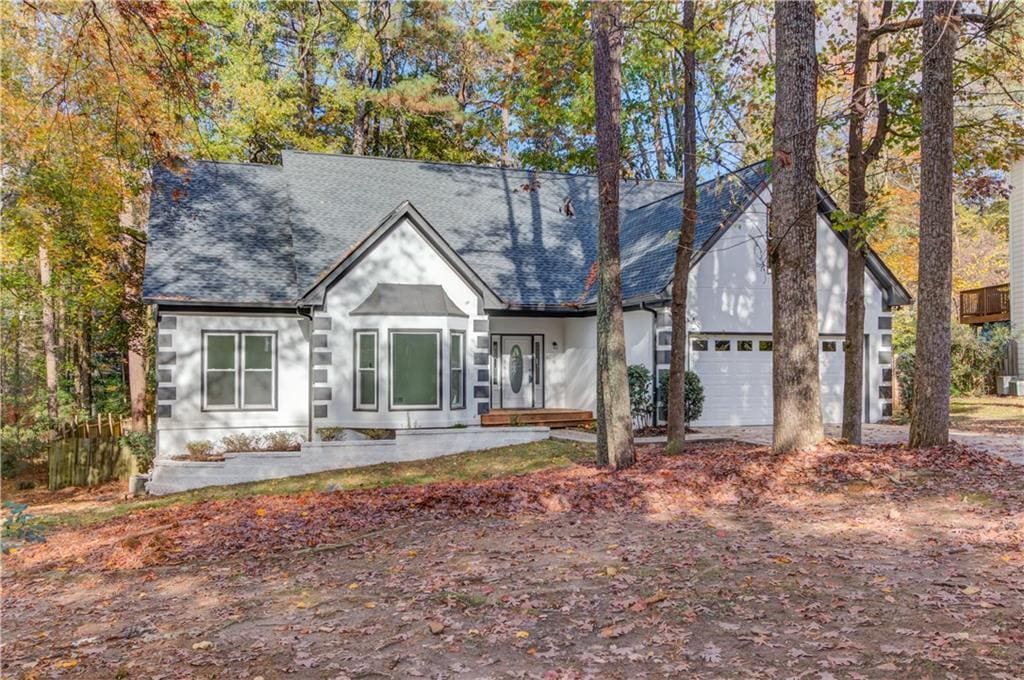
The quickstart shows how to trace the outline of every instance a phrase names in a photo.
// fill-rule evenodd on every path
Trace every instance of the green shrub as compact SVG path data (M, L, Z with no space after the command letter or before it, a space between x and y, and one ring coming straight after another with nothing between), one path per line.
M153 438L148 432L135 431L124 434L120 439L120 443L129 449L131 453L136 460L137 466L140 473L146 473L150 471L155 457L155 443Z
M914 385L915 353L913 349L906 349L901 353L895 356L894 375L899 388L901 412L905 415L909 414L914 395Z
M955 324L952 331L951 354L951 395L956 396L979 395L989 393L994 386L992 378L1002 359L1006 344L1011 336L1008 328L996 326L986 327L978 331L963 325ZM909 413L914 397L914 377L916 350L912 321L906 321L897 341L894 335L893 349L896 354L894 370L901 394L901 406L905 413Z
M260 450L262 443L262 436L245 433L236 433L222 438L220 442L222 451L226 453L231 452L246 452Z
M206 458L212 456L215 452L215 446L213 442L208 440L200 440L196 441L188 442L185 447L190 457L197 458Z
M44 423L38 423L30 427L18 426L5 426L0 429L0 474L7 479L21 473L27 462L46 458L48 449L48 441L49 433Z
M951 353L951 391L954 396L977 395L989 393L994 389L993 375L1001 361L1006 344L1011 337L1009 328L1002 326L986 327L977 332L966 326L959 324L954 326Z
M357 430L372 440L376 440L395 439L395 430L391 429L377 428L366 428ZM465 427L465 425L454 425L453 428Z
M628 366L627 371L629 389L630 411L636 427L647 427L653 422L654 404L652 390L652 375L650 370L644 365L635 364Z
M685 371L684 390L685 404L684 409L686 422L689 423L700 418L703 412L704 392L699 376L691 371ZM659 383L659 391L667 405L669 374L666 370L661 376Z
M27 504L3 501L2 505L6 513L2 525L2 532L0 532L0 547L6 555L11 549L10 541L27 542L45 542L45 537L34 521L33 517L26 512Z
M338 427L324 427L316 429L321 441L338 441L342 440L344 431L348 428Z
M294 433L282 430L269 433L263 437L263 445L261 450L268 451L296 451L300 449L300 441L298 436Z

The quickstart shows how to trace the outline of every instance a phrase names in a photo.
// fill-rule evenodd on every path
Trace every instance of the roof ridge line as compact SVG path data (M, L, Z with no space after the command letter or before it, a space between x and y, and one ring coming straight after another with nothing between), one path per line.
M712 183L721 181L726 178L737 175L752 168L757 165L768 162L768 159L763 159L749 164L738 169L721 174L711 179L706 180L697 184L697 190ZM623 212L630 213L667 200L680 194L685 190L681 190L674 192L663 197L635 207L627 209Z
M573 177L597 178L596 173L580 173L517 167L506 167L477 163L467 163L451 161L429 160L418 159L349 154L334 152L318 152L294 149L282 149L282 156L286 153L325 157L332 157L391 162L398 162L459 167L483 170L494 170ZM638 184L645 183L679 185L678 181L640 178L620 178L620 182Z

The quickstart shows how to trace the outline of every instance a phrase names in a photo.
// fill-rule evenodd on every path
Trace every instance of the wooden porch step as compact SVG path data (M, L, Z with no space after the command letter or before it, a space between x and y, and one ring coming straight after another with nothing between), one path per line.
M486 426L533 425L541 425L556 428L586 425L593 422L594 418L591 411L570 409L497 409L481 416L481 425Z
M573 428L584 428L596 424L596 419L592 418L588 419L562 420L539 423L539 425L547 426L552 429Z

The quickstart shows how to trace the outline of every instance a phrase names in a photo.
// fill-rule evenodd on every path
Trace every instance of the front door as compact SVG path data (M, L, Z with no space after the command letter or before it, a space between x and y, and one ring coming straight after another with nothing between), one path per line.
M504 335L501 341L501 408L509 409L522 408L532 408L534 404L533 373L533 336L518 336Z

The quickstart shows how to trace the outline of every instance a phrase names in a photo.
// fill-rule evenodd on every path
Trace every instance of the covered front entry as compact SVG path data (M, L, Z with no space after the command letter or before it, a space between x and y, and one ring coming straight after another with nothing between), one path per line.
M491 403L492 409L523 409L544 408L544 363L543 359L544 349L543 336L530 334L492 334L492 376Z

